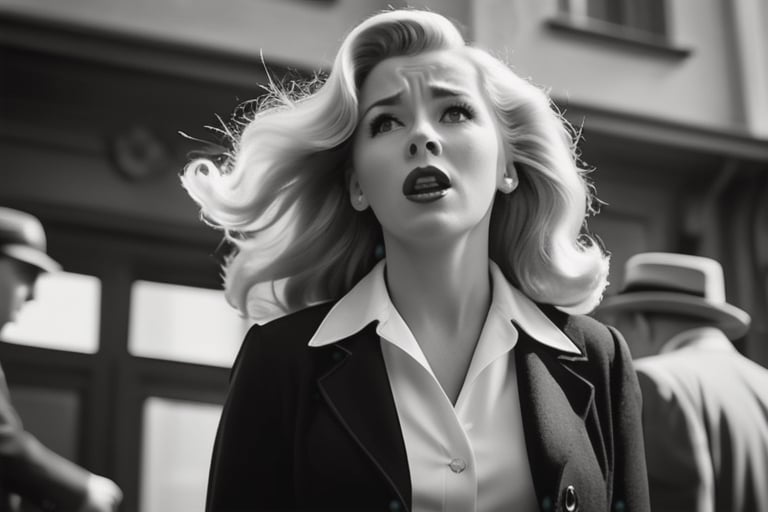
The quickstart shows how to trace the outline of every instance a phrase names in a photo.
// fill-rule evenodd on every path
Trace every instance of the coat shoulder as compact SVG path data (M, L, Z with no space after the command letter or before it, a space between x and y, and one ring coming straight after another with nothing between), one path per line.
M619 345L623 340L619 341L620 337L615 329L606 325L591 317L583 315L575 315L570 317L570 325L566 326L566 330L570 335L571 331L575 336L578 334L584 341L584 347L588 356L591 357L598 354L602 354L607 360L612 360L616 357L616 353Z
M303 340L305 344L307 343L332 307L334 303L328 302L308 307L273 320L263 325L254 326L265 339L273 339L290 343L295 340Z
M249 330L244 339L235 363L235 368L239 366L251 366L257 359L261 362L268 361L272 364L293 363L303 359L309 351L308 343L314 333L333 305L332 303L324 303L297 311L264 324L255 324Z
M590 360L601 359L613 361L624 342L622 337L616 330L587 315L571 315L551 306L546 305L541 308L551 321L567 335Z

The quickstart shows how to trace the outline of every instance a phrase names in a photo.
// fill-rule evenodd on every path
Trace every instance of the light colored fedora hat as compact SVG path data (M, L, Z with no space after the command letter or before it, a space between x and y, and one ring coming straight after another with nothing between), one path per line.
M31 265L43 271L50 272L61 270L61 265L46 254L46 236L42 225L36 217L22 211L0 207L0 254L7 256Z
M606 297L597 310L606 313L626 311L669 312L707 319L715 323L729 338L734 339L745 335L751 322L750 314L726 302L724 276L722 267L718 261L704 257L673 253L650 252L637 254L629 258L625 266L625 276L622 290L618 294Z

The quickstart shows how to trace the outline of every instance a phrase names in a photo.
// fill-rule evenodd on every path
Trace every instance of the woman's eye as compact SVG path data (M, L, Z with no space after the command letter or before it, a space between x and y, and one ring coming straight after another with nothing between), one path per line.
M451 106L445 110L441 117L441 122L450 123L461 123L469 120L474 117L471 109L466 106Z
M392 116L387 114L379 115L370 123L371 136L374 136L383 133L389 132L395 129L399 126L402 126L402 123Z

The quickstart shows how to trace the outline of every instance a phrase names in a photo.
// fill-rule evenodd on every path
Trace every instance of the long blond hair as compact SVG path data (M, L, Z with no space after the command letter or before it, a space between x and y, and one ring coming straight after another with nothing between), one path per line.
M222 230L237 249L224 266L225 292L230 303L246 315L261 318L290 312L314 303L341 298L381 257L382 231L372 211L356 212L349 203L347 190L351 161L351 140L357 126L359 90L372 68L384 59L438 50L464 51L478 69L500 125L508 158L517 168L521 184L512 195L497 194L492 213L489 246L490 255L511 282L534 300L586 312L597 304L605 286L609 259L583 230L586 216L591 212L592 190L574 155L574 141L568 127L542 90L517 76L507 65L484 51L467 45L456 27L443 16L427 11L397 10L376 14L356 27L344 40L325 83L295 98L274 86L268 100L233 138L234 150L221 166L206 158L192 160L182 173L182 184L201 207L203 219Z

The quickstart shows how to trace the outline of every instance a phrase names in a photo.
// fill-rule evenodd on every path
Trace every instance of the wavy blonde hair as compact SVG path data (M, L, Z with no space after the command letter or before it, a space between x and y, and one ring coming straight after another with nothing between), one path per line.
M583 230L594 200L585 172L578 167L572 132L542 90L517 76L507 65L484 51L467 45L456 27L442 15L419 10L397 10L376 14L359 25L344 39L326 81L302 94L289 94L273 85L267 100L232 138L233 150L219 165L209 158L196 158L185 167L181 180L191 197L201 206L202 216L210 224L221 229L237 249L224 265L224 281L227 300L244 314L258 319L285 313L316 303L340 298L381 259L382 230L370 209L359 214L350 205L347 191L351 160L351 143L358 121L358 93L371 70L384 59L438 50L463 51L477 68L498 119L508 162L515 162L521 184L512 195L497 194L492 212L489 253L509 280L535 301L557 305L576 313L591 310L598 302L607 283L608 256Z

